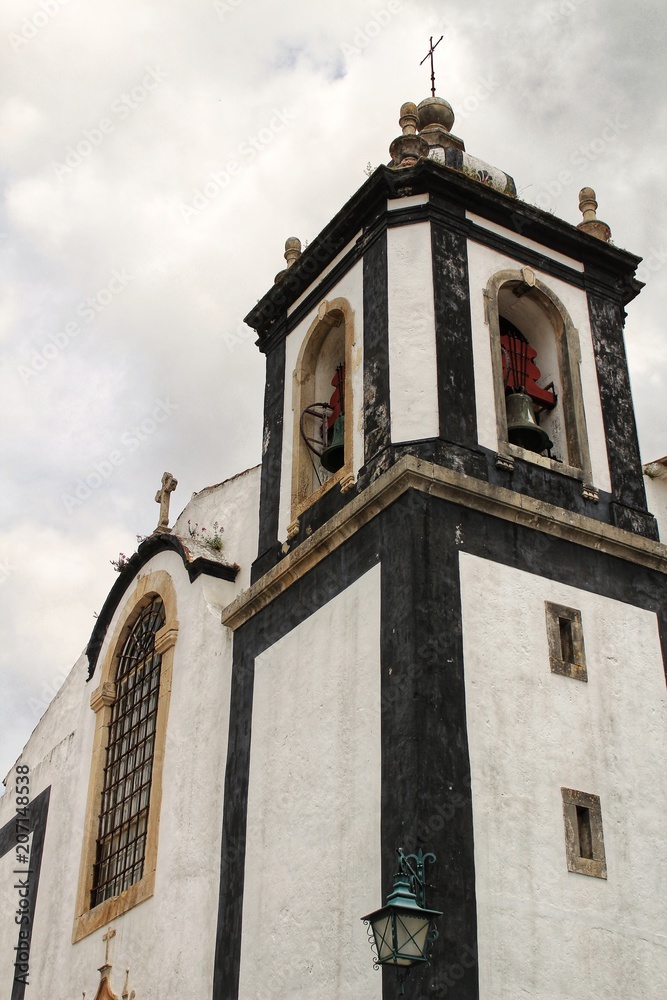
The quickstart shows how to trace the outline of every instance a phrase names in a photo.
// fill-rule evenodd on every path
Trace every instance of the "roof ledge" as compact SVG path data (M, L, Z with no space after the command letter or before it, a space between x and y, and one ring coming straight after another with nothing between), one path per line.
M231 566L215 558L198 555L193 556L190 550L178 536L172 533L154 533L139 544L137 552L133 554L125 565L107 597L97 620L86 648L86 653L89 662L88 681L94 674L99 654L111 621L131 581L143 567L156 555L164 551L172 551L179 555L187 572L191 583L202 574L234 583L239 570L239 566Z

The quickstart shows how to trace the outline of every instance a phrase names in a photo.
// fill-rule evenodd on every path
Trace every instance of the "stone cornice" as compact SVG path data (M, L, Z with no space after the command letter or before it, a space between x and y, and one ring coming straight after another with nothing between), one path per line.
M586 279L614 292L625 304L634 298L643 285L632 277L641 258L594 237L541 209L490 188L455 169L431 160L420 160L415 166L397 170L383 166L379 167L310 244L278 283L274 284L245 318L245 322L257 331L259 348L265 352L275 324L284 320L287 310L311 285L361 228L384 228L401 220L396 216L390 223L386 207L387 199L397 199L407 195L430 193L431 201L416 213L429 218L447 216L452 223L470 232L473 224L463 216L466 209L559 252L585 263Z
M278 596L410 488L414 489L562 539L667 575L667 546L604 523L411 456L405 456L308 538L222 611L222 623L232 629L237 629Z

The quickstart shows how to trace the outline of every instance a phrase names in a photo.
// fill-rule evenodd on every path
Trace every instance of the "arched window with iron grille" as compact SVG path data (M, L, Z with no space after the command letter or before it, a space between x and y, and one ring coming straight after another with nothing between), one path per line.
M139 614L119 653L115 679L115 699L111 708L102 793L99 826L90 905L94 907L105 900L118 895L143 877L154 754L162 654L155 651L155 635L165 623L165 612L162 599L155 595Z

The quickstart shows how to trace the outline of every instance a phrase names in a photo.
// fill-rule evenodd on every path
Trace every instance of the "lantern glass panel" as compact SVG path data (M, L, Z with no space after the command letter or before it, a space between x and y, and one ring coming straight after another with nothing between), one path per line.
M422 915L409 915L397 912L396 917L397 951L403 960L399 959L397 964L408 965L423 959L426 946L426 940L430 925L430 918L426 918Z
M380 963L385 962L392 957L393 951L392 918L390 914L382 914L372 924L378 955L378 959Z

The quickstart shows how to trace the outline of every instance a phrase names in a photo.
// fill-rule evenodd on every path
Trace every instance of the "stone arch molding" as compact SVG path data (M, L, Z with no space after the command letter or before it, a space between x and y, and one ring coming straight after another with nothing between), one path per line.
M293 379L292 401L293 425L291 512L291 524L287 534L294 534L298 529L298 516L308 507L338 483L342 490L349 489L354 483L353 465L354 417L353 373L355 333L354 326L354 311L346 298L338 297L331 300L323 300L318 307L316 316L308 328L300 348ZM332 389L328 389L327 400L316 397L323 391L318 376L318 366L327 350L332 345L342 353L345 365L345 426L344 463L341 469L330 476L320 485L315 482L311 455L301 436L300 417L305 408L314 403L328 401Z
M564 304L553 290L535 275L530 268L500 270L489 279L485 291L485 316L489 329L495 407L500 464L512 465L516 456L592 484L592 475L580 369L581 353L579 334ZM520 328L527 315L537 308L542 317L541 330L542 338L551 338L556 362L555 380L563 429L563 437L566 453L559 462L509 443L508 436L500 338L500 313ZM515 292L511 308L501 307L500 300ZM522 330L530 341L529 331Z
M160 815L163 767L173 668L174 649L178 633L178 623L176 591L171 576L163 569L142 576L124 602L111 639L106 643L101 662L100 683L91 695L90 704L95 714L95 730L83 835L82 850L72 939L74 943L117 918L121 914L153 895L155 883ZM111 708L115 699L115 677L118 655L141 612L156 595L163 600L166 621L155 635L155 651L162 654L151 785L143 876L119 895L105 900L91 909L90 905L98 826Z

